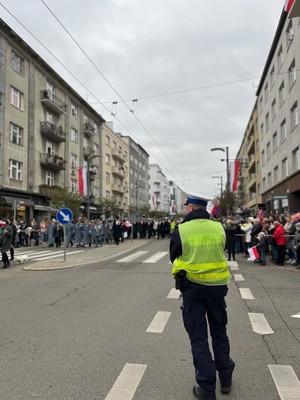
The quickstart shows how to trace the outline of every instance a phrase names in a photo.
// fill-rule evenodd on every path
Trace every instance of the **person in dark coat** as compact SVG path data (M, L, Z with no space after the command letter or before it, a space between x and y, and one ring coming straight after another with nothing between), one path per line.
M257 240L258 238L257 248L259 252L260 256L260 258L258 261L260 264L265 266L266 264L266 258L267 242L267 238L265 232L261 231L258 235Z
M250 247L256 246L258 242L257 235L261 232L262 228L262 223L261 225L260 219L256 218L253 222L253 227L251 233L251 243Z
M61 247L62 242L64 235L63 228L61 224L57 222L54 229L54 236L56 247Z
M119 245L120 241L122 237L122 224L120 220L119 221L119 216L117 216L114 221L113 224L112 230L113 234L113 238L116 244Z
M66 247L73 246L73 242L75 233L75 224L73 220L71 222L66 225L66 238L67 242L66 243Z
M3 268L7 268L10 266L10 262L8 258L7 252L10 250L12 243L13 230L11 225L10 224L10 220L6 220L6 224L3 228L3 232L1 249L3 265Z
M224 229L225 229L226 237L226 248L228 252L228 261L232 261L231 260L235 261L235 252L236 240L235 236L237 229L235 222L233 220L229 219L228 221L227 219Z

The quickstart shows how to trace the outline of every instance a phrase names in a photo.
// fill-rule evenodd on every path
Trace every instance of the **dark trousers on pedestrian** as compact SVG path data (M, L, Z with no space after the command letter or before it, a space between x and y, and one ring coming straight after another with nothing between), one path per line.
M197 382L208 396L214 397L216 385L216 371L218 371L220 381L223 386L228 386L231 382L232 373L235 365L230 356L230 348L229 341L226 330L227 320L227 315L225 299L228 290L226 285L222 286L209 286L197 284L190 281L186 278L183 278L181 290L183 297L182 313L184 325L190 339L195 370L195 378ZM214 361L208 343L208 330L207 321L209 325L214 356Z
M227 247L228 253L228 259L236 260L235 259L235 249L234 245L233 247L229 246L231 247Z
M277 264L280 265L284 265L285 252L286 248L285 245L277 245L277 254L278 252L277 258L278 256L277 260Z

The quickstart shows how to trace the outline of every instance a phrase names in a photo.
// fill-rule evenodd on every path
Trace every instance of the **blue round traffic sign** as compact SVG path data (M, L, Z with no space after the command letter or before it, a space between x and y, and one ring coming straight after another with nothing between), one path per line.
M66 224L70 223L73 218L73 214L72 211L68 208L62 208L57 212L56 217L57 221L62 224Z

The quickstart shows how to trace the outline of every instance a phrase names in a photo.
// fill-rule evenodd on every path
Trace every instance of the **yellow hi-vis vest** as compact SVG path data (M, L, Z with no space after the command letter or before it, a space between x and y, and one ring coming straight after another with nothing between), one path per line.
M189 280L199 284L210 285L226 285L229 281L229 272L224 252L225 244L225 231L220 223L205 219L194 219L178 226L182 247L182 255L174 260L173 265L172 274L175 275L182 270L186 271L186 276Z

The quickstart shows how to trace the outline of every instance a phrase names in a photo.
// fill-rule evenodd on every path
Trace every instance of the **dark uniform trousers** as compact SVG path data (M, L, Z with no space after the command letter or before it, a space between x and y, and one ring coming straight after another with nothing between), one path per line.
M184 325L190 339L195 370L195 377L197 382L208 395L214 398L216 385L216 371L218 371L220 381L222 386L228 386L231 381L232 374L235 364L229 356L230 352L229 340L226 332L227 318L226 304L224 299L228 290L227 285L221 286L210 286L193 283L183 276L181 287L183 298L182 312ZM208 331L207 320L208 320L214 356L214 361L209 348L208 339Z

